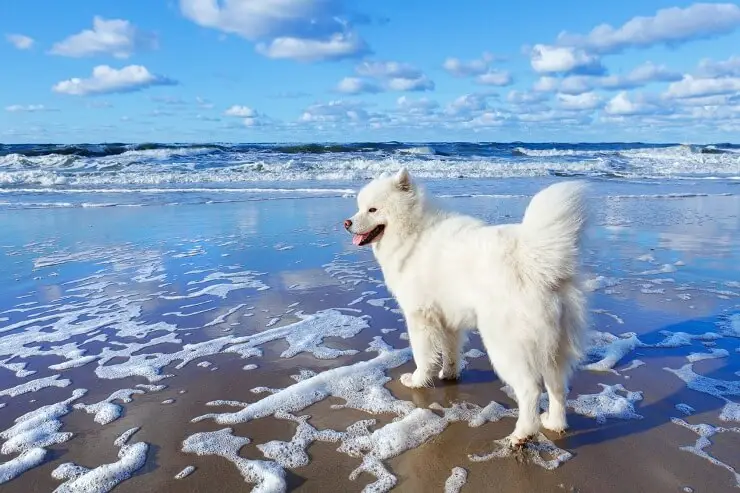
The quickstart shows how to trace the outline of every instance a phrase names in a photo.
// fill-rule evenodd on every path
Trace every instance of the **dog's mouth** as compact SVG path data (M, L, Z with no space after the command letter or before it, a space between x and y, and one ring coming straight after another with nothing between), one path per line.
M369 232L361 234L355 234L353 237L353 244L357 246L362 246L367 245L378 239L385 229L385 225L381 225L383 224L377 226Z

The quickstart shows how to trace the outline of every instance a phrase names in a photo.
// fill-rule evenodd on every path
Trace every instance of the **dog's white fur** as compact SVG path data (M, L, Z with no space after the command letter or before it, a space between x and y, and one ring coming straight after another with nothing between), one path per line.
M435 367L441 363L440 379L456 379L460 372L460 357L465 332L477 327L494 368L500 379L512 387L519 405L519 417L510 438L514 446L520 444L539 431L541 425L550 430L561 432L567 428L565 404L570 376L583 354L586 329L586 299L579 282L579 245L586 220L584 184L580 182L563 182L548 187L533 197L520 224L492 226L474 218L443 210L432 203L412 180L407 170L403 169L394 176L385 174L366 185L357 196L359 210L345 226L353 234L367 233L379 225L385 225L384 231L371 245L381 267L388 289L396 298L406 319L416 370L401 377L401 382L408 387L422 387L431 385ZM549 395L549 410L539 415L539 400L543 384Z

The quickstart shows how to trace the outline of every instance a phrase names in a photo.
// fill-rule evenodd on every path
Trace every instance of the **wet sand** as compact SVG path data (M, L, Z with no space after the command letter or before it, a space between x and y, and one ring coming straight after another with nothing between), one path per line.
M375 358L379 353L365 351L377 337L396 350L408 347L404 326L368 250L356 250L335 223L355 206L352 199L309 199L266 202L113 210L13 211L0 252L3 271L0 328L0 363L26 363L32 375L16 377L17 367L0 369L0 392L34 379L58 375L70 384L0 398L0 430L10 429L16 419L45 405L67 400L75 389L88 389L76 403L95 404L119 390L143 385L166 385L165 389L132 395L119 418L103 426L80 408L62 415L60 431L74 434L66 441L48 446L44 462L0 486L3 491L52 491L62 483L51 472L67 461L90 468L118 461L117 436L134 427L142 428L128 441L148 443L145 463L114 488L118 491L252 491L237 467L223 457L183 452L183 441L197 433L232 428L232 435L251 439L238 452L245 459L268 460L258 446L274 440L291 441L298 424L271 415L229 425L195 417L235 412L246 406L207 406L218 399L257 404L271 394L251 392L254 387L291 388L302 369L318 374ZM617 335L633 331L643 344L630 350L608 371L578 371L569 399L601 393L605 386L621 385L641 398L593 402L586 412L602 412L611 405L612 415L601 421L569 409L570 430L562 437L546 432L547 439L573 456L551 471L542 468L525 455L474 462L468 456L488 454L514 426L511 416L476 427L465 421L451 422L418 445L380 462L397 481L393 491L441 491L454 466L467 469L467 481L461 491L601 491L710 492L737 491L740 480L729 468L740 467L740 422L718 418L727 402L717 396L687 388L687 383L664 368L678 369L689 363L688 354L725 348L727 356L693 362L693 372L724 382L723 399L739 402L740 334L732 335L732 317L740 308L740 251L737 246L740 204L734 197L597 201L597 220L586 243L585 262L592 287L593 330ZM348 338L328 336L291 357L282 356L293 345L282 336L258 345L263 354L244 357L218 348L177 368L182 359L162 366L153 380L142 375L101 378L95 369L125 363L130 356L170 354L196 344L229 336L243 337L298 323L297 310L309 316L333 308L355 321L364 315L367 326ZM414 368L412 360L384 372L391 380L382 384L396 400L424 409L469 403L484 407L494 400L507 409L515 408L485 357L470 357L460 381L415 391L402 386L397 378ZM378 478L368 473L349 479L363 459L338 450L339 442L316 441L306 447L309 465L284 469L287 491L360 491ZM291 413L319 430L343 431L360 420L375 419L369 430L379 430L403 416L393 413L334 408L346 400L330 395ZM519 218L527 199L450 199L450 205L501 222ZM21 345L7 343L10 337L41 325L41 334L60 334L107 315L111 323L72 336ZM705 451L722 464L715 464L680 447L693 446L700 435L675 422L676 417L691 425L706 424L737 429L714 435ZM98 360L62 371L48 368L69 359L75 349L96 357L108 349L122 354L101 365ZM320 360L311 352L318 347L359 352ZM677 347L648 347L682 332L688 343ZM182 480L173 477L189 465L196 470ZM42 354L22 357L23 347L37 347ZM675 406L689 404L696 411L687 416ZM483 349L474 333L467 349ZM161 344L147 345L159 336L177 338ZM139 350L125 353L131 343L142 344ZM625 418L630 404L639 417ZM0 454L0 465L16 455ZM636 358L645 364L628 369ZM690 339L709 332L718 336ZM34 320L9 331L11 325ZM601 359L596 350L589 361Z

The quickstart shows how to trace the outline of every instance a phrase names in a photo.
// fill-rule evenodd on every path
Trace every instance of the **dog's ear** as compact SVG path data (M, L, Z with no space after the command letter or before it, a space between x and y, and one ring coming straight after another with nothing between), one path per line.
M395 180L398 188L402 191L410 191L412 187L411 177L406 167L402 167L395 176Z

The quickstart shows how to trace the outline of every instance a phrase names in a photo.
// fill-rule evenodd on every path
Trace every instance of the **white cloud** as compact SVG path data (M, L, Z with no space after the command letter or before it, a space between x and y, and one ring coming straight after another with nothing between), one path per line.
M392 61L377 61L373 62L363 62L356 67L356 71L359 75L376 78L397 78L414 79L423 76L422 72L410 64Z
M36 40L28 36L20 34L6 34L6 40L18 49L21 50L27 50L32 48Z
M676 7L658 10L654 16L647 17L643 16L634 17L618 28L605 24L597 26L587 36L563 33L557 38L560 45L576 46L598 53L615 53L628 48L645 48L659 44L674 45L696 39L700 39L729 33L740 27L740 6L730 3L697 3L684 8Z
M496 61L497 58L492 54L485 52L480 59L465 61L452 57L447 58L443 64L443 68L452 75L458 77L467 77L481 75L487 72L492 62Z
M356 77L344 77L338 84L336 90L341 93L350 94L377 93L382 91L381 87L373 81Z
M355 70L358 75L379 80L386 89L393 91L430 91L435 89L435 83L418 69L410 64L392 61L367 61L358 65Z
M577 48L560 46L554 46L538 44L531 49L531 64L534 70L539 73L570 73L574 72L594 74L603 73L604 69L597 57Z
M728 94L740 92L740 77L712 78L698 78L691 75L685 75L682 80L671 84L664 95L669 98L693 98L718 95Z
M413 114L428 114L439 107L439 104L435 101L426 98L412 99L406 96L402 96L397 99L397 104L400 109Z
M308 107L301 116L300 121L306 123L326 123L349 122L359 122L368 120L369 116L365 110L364 103L340 100L336 100L325 103L314 104Z
M137 51L156 48L157 40L155 35L138 29L128 21L120 19L107 20L96 15L93 20L93 29L85 30L53 45L51 53L55 55L70 57L80 57L108 55L123 59L127 58Z
M600 96L593 92L588 92L577 95L559 94L556 97L561 108L568 110L593 110L600 106L601 106L603 100Z
M712 77L735 76L740 76L740 56L731 56L730 58L724 61L715 61L708 59L702 60L699 65L699 71L703 76Z
M435 89L435 85L433 81L429 79L425 74L421 76L413 79L397 77L388 80L387 85L390 90L397 91L431 91Z
M468 116L481 113L490 109L488 103L488 98L493 96L489 94L481 94L473 93L471 94L466 94L457 98L447 105L445 112L450 115L457 116Z
M256 116L256 112L251 108L246 106L238 105L233 105L224 112L224 116L230 116L246 118L250 118Z
M342 0L180 0L180 9L184 16L202 26L237 35L252 41L261 41L257 46L257 51L267 57L310 61L337 59L363 55L369 51L367 45L343 18L344 11Z
M475 80L480 84L485 85L497 86L502 87L510 85L513 83L513 79L510 73L506 71L491 71L477 76Z
M150 73L146 67L139 65L130 65L118 70L106 65L101 65L94 68L91 77L86 79L74 78L62 81L54 85L52 90L58 93L82 96L87 95L137 91L155 85L173 85L177 83L170 79Z
M268 43L259 43L256 48L257 52L270 58L279 59L290 59L305 62L311 62L329 60L337 60L355 57L369 52L367 45L360 37L353 33L335 33L327 39L316 39L292 37L279 37Z
M5 110L9 112L36 112L53 111L41 104L20 105L16 104L12 105L6 107Z
M206 99L199 96L195 98L196 103L200 108L205 109L212 109L215 105Z
M683 76L679 73L672 71L663 65L657 65L651 62L647 62L638 66L626 75L595 76L583 75L571 75L561 78L556 78L548 76L540 78L535 85L535 90L542 92L557 92L574 95L590 92L596 89L611 90L617 90L632 89L644 86L654 82L668 82L680 80Z
M622 91L612 98L607 104L603 110L608 114L618 116L627 116L651 114L660 112L660 108L643 97L637 96L631 99L626 91Z
M548 99L548 95L541 92L529 92L513 90L508 93L507 98L507 102L517 105L525 105L542 103Z

